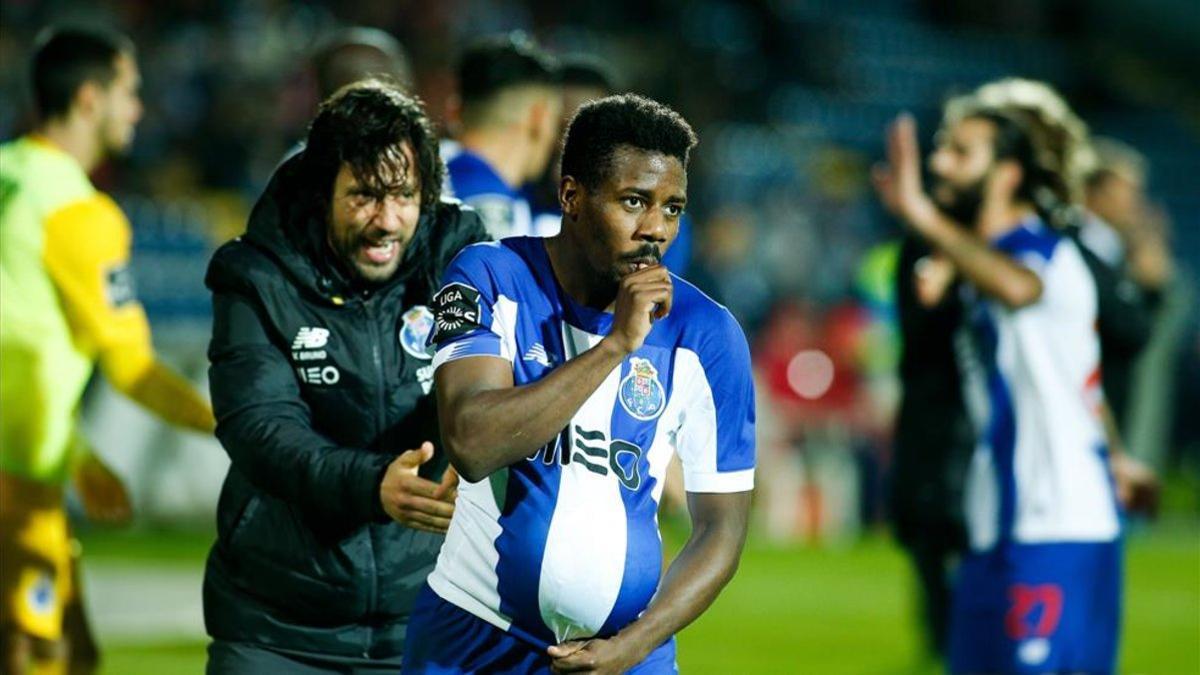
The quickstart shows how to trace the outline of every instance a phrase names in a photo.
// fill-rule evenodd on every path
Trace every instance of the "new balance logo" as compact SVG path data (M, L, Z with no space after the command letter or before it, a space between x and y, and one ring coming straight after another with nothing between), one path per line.
M330 333L328 329L317 327L306 327L300 328L294 340L292 347L293 350L305 350L320 349L326 346Z
M541 343L536 343L523 355L523 360L528 361L532 361L546 367L550 366L550 359L544 347Z

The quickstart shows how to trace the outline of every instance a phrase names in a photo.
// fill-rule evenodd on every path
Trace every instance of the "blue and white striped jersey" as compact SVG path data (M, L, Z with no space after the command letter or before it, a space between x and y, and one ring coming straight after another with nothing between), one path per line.
M655 323L642 348L627 358L587 400L556 439L527 458L479 482L461 484L454 517L429 585L440 597L509 632L538 645L597 635L611 635L638 617L656 592L663 563L656 514L667 466L673 452L681 457L688 492L736 492L752 490L755 461L754 396L748 347L742 331L728 311L676 276L671 315ZM518 237L466 247L449 266L434 304L435 368L456 359L486 355L510 361L517 386L539 380L568 359L589 349L610 331L613 315L578 305L560 289L540 238Z
M971 546L976 551L989 550L1001 543L1101 542L1115 540L1121 530L1107 458L1107 444L1098 408L1102 402L1096 285L1076 244L1033 217L992 244L1040 276L1043 283L1042 297L1033 304L1013 311L992 300L975 297L968 286L967 324L959 342L968 407L978 431L978 442L965 485L966 516Z

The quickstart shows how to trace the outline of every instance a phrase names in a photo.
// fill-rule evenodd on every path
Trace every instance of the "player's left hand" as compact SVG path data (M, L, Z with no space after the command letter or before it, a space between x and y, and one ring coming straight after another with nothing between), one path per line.
M552 658L552 670L557 673L583 672L620 674L630 670L645 658L646 653L635 645L617 636L609 639L596 639L571 641L549 647L548 653Z
M381 504L386 514L397 522L410 528L442 534L447 532L454 511L457 492L458 473L449 467L439 484L419 476L419 468L434 457L434 444L426 440L418 449L408 450L400 455L388 466L381 481L379 491Z
M73 476L74 484L88 518L96 522L111 525L125 525L132 519L132 510L130 497L121 479L95 455L89 455L80 462Z
M901 114L890 126L887 132L886 147L887 162L874 166L872 173L872 179L877 193L886 209L914 229L920 231L924 225L936 217L937 209L923 189L920 165L920 153L917 139L915 122L910 114Z
M1124 452L1113 453L1111 464L1117 492L1118 500L1127 511L1152 516L1157 512L1158 503L1161 485L1156 474L1151 468Z

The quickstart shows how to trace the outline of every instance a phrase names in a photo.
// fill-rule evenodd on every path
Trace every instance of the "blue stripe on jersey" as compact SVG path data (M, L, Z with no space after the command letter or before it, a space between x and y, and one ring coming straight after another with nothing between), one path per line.
M990 413L987 431L988 442L999 485L1000 498L998 532L999 542L1010 541L1015 518L1016 488L1015 468L1016 422L1010 389L999 369L997 360L998 338L997 328L988 310L982 307L975 318L980 350L987 372L987 389Z
M661 415L651 422L636 419L618 401L614 403L610 426L612 440L630 442L642 450L634 463L620 461L626 453L614 452L614 464L628 476L633 474L626 469L636 469L639 480L636 489L621 489L620 493L625 508L627 529L627 546L621 587L613 607L598 635L604 637L614 634L637 618L647 605L657 589L662 563L662 550L656 516L658 505L654 498L654 490L657 480L650 475L649 453L662 419ZM664 389L664 407L672 394L674 358L674 349L645 345L635 354L640 358L648 359L658 372L658 378ZM621 382L631 375L631 360L627 358L621 367Z
M1060 240L1061 236L1042 223L1040 219L1035 217L1024 222L1018 227L995 240L994 245L996 249L1017 257L1027 253L1035 253L1045 261L1050 261Z
M714 397L718 446L726 450L717 454L716 469L721 472L739 471L753 468L755 464L755 392L752 378L736 375L753 372L747 341L735 319L725 311L723 323L716 327L709 339L715 341L721 348L701 350L698 354L703 371Z
M518 462L508 468L506 503L499 522L503 531L495 542L499 557L496 573L502 613L514 619L514 626L532 632L536 638L551 644L557 643L554 633L542 620L539 593L542 565L548 540L548 535L557 501L562 469L555 457L561 452L563 462L569 462L570 448L563 447L563 433L535 455L533 461ZM504 244L527 262L550 305L547 309L537 298L537 293L522 297L523 311L540 313L548 311L549 316L562 316L561 307L554 302L555 294L545 293L554 283L549 265L535 265L530 259L537 251L510 245L522 240L510 240ZM551 364L560 365L566 361L566 351L562 341L561 330L553 331L548 327L542 336L518 336L518 346L540 340ZM519 353L514 360L514 384L521 385L539 380L550 368L532 361L525 361Z
M505 504L499 520L502 530L495 543L499 558L496 569L501 614L514 618L514 627L519 620L519 627L529 632L536 638L550 644L557 642L553 633L540 618L539 587L542 566L551 520L545 514L553 514L557 500L561 471L560 465L526 461L509 466L505 479L507 483Z

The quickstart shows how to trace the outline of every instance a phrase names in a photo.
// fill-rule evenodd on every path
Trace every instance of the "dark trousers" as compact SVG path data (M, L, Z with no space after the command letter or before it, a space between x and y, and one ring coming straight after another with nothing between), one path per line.
M400 657L384 660L344 657L276 650L250 643L215 640L208 646L208 660L205 675L272 675L276 673L290 675L371 675L396 674L400 672Z
M938 537L917 538L905 547L917 577L922 622L927 649L940 657L945 655L949 632L949 620L952 604L953 578L954 569L961 553L954 543Z

